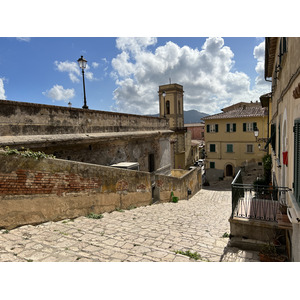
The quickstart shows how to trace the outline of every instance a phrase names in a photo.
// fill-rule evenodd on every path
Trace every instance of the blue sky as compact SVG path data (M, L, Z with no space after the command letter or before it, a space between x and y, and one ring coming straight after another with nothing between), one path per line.
M270 91L270 85L263 80L262 62L264 53L264 38L247 37L241 38L236 37L230 38L178 37L139 38L87 37L41 37L26 38L0 37L0 99L66 106L70 100L73 107L81 107L83 100L82 76L76 60L82 55L88 60L88 67L85 71L86 92L87 102L90 109L142 114L158 113L158 99L157 94L158 86L169 82L169 77L173 83L183 84L185 92L185 110L194 109L208 113L216 113L225 106L241 101L256 101L260 95Z

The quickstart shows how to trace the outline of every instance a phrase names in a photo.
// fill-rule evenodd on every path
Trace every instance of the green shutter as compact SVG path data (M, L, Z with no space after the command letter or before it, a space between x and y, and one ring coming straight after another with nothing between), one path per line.
M246 132L246 123L243 123L243 131Z
M233 151L233 144L227 144L227 152L228 152L232 153Z
M230 124L226 124L226 132L230 132Z
M215 162L210 162L210 168L213 169L215 168Z
M218 124L215 124L215 132L218 132Z
M236 123L233 123L233 132L236 132Z
M257 123L255 122L253 122L253 129L254 131L257 127Z
M215 148L215 144L210 144L210 152L215 152L216 151Z
M294 195L297 202L300 203L300 119L296 119L294 125Z
M210 131L210 125L208 123L207 128L207 133L211 132Z

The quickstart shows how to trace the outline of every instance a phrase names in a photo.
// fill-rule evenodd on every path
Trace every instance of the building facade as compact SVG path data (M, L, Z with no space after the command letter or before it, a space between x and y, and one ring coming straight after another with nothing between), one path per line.
M226 177L233 177L241 167L254 166L262 163L262 157L267 153L263 149L267 140L268 134L267 115L268 113L267 108L263 108L259 102L253 103L241 102L223 109L221 113L209 116L204 118L206 129L205 136L206 158L206 178L209 180L214 180ZM258 128L258 135L256 138L253 131Z
M291 245L291 257L292 261L300 261L300 55L299 51L300 45L300 37L272 37L265 40L265 79L272 82L272 88L270 102L271 109L270 130L270 142L268 146L272 157L272 166L273 180L277 185L287 187L291 189L286 200L288 203L288 214L289 219L292 224L292 228L288 232L288 240Z

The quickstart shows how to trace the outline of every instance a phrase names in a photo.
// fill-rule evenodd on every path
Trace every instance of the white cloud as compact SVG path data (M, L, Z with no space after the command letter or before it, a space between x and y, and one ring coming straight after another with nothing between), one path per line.
M209 113L217 113L222 108L241 101L257 101L261 95L271 90L268 84L262 84L262 80L264 49L264 43L259 44L254 50L254 56L257 60L256 70L258 74L254 88L250 88L251 81L249 76L243 72L233 71L234 63L234 54L230 48L225 46L223 38L207 38L200 51L187 46L180 47L171 41L162 46L158 47L151 52L148 48L150 46L154 47L157 41L155 38L117 38L116 47L122 51L112 61L113 71L111 75L118 87L114 92L115 109L122 112L148 114L158 112L158 86L169 82L169 76L173 83L183 84L184 92L184 110L195 109Z
M257 60L257 64L255 69L258 74L258 75L255 80L257 86L258 85L266 85L266 81L264 79L264 70L265 52L265 43L264 41L254 48L253 54L254 56Z
M70 79L73 83L77 83L81 81L80 77L81 71L77 63L75 62L66 61L62 62L55 61L54 63L56 66L58 71L68 73ZM96 80L93 73L89 71L85 71L85 77L89 80ZM87 63L86 70L88 70L91 68L90 67ZM92 65L94 68L93 64L97 64L98 63L93 63Z
M6 98L4 86L4 78L0 78L0 99L5 100L6 100Z
M55 61L54 63L56 66L58 71L63 72L67 72L71 81L74 83L80 82L78 76L80 76L80 69L77 63L75 62L71 62L67 61L61 62Z
M92 62L92 67L94 68L98 68L99 67L99 63L95 62Z
M63 86L59 85L54 85L51 89L41 93L54 101L62 101L67 102L75 96L75 92L74 89L64 89Z
M29 42L30 42L31 38L29 37L17 37L16 39L20 41Z

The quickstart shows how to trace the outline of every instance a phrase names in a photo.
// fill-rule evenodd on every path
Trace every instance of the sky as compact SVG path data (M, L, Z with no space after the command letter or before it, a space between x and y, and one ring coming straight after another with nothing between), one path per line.
M85 80L87 104L91 109L137 114L153 114L158 113L158 86L171 82L181 84L184 89L184 110L194 109L209 114L218 113L222 108L241 101L258 101L260 95L270 92L270 84L264 80L264 38L256 37L134 37L17 37L0 37L0 99L64 106L71 102L73 107L83 107L83 89L82 74L77 62L81 55L88 61L85 71Z

